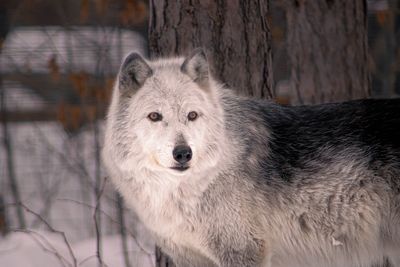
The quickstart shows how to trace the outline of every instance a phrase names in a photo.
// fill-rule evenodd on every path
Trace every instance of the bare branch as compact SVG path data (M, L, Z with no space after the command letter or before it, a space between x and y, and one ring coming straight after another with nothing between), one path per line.
M131 266L128 253L127 242L125 228L124 212L123 207L123 202L122 198L118 192L116 192L117 204L118 215L120 235L121 235L121 240L123 251L124 258L125 264L126 267L130 267Z
M44 218L37 213L35 212L24 204L22 203L11 203L6 205L17 205L23 207L25 211L33 215L37 218L44 224L45 224L48 229L49 230L54 233L58 234L62 237L64 242L68 249L70 255L73 261L73 264L71 264L75 267L77 267L77 260L74 254L71 246L64 232L54 229ZM32 232L31 230L27 230L27 231Z
M46 239L43 235L35 231L27 229L13 229L10 231L16 232L20 232L28 234L43 250L44 251L56 257L59 261L62 266L78 266L71 263L57 251L51 243L51 242Z
M139 241L135 236L135 234L130 231L130 229L125 226L124 225L124 229L125 233L128 233L131 238L135 241L140 250L149 256L153 256L155 254L150 252L149 252L143 247ZM86 203L81 202L76 200L70 199L61 198L59 199L55 199L59 201L64 201L74 203L88 208L95 209L96 207ZM113 223L117 225L119 225L121 224L110 215L108 214L103 210L99 209L99 212L103 214L105 216Z
M94 212L93 217L95 225L96 235L96 253L100 266L105 266L105 265L102 259L101 252L101 232L98 217L99 219L100 200L102 195L104 191L105 186L107 181L107 177L105 177L104 180L103 184L100 189L97 196L96 203L95 211Z

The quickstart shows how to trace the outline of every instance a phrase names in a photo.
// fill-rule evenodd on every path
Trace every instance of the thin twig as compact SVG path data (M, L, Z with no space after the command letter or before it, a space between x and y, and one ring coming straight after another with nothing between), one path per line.
M124 227L124 231L129 234L130 237L134 240L141 251L149 255L149 256L153 256L154 254L154 252L150 252L148 251L144 248L136 237L134 233L128 228L125 225ZM96 207L86 203L81 202L77 200L64 198L58 198L60 199L56 199L56 201L64 201L74 203L88 208L95 209ZM119 225L121 224L110 215L108 214L103 210L99 209L99 212L103 214L105 216L113 223L117 225Z
M96 237L96 253L100 266L104 266L105 265L102 259L101 252L101 236L99 224L97 219L99 212L100 204L100 200L102 195L104 191L105 186L107 181L107 177L105 177L104 180L103 184L101 187L99 192L97 196L95 210L93 216L94 221L95 225Z
M28 234L43 250L44 251L50 254L55 256L59 261L62 266L73 266L66 258L62 256L48 240L41 234L35 231L27 229L13 229L10 231L16 232L20 232Z
M128 253L127 238L126 238L124 213L123 206L123 202L122 198L118 192L116 192L117 203L118 217L119 223L119 228L121 237L121 241L122 245L123 253L125 265L126 267L130 267L131 266Z
M89 260L93 258L97 258L97 255L92 255L90 256L89 256L85 258L81 261L80 260L79 265L81 265Z
M65 244L67 247L70 255L73 261L73 266L76 267L77 267L77 260L74 254L71 246L64 232L54 229L41 215L35 212L24 204L20 202L21 203L11 203L6 205L18 205L24 208L25 211L32 214L39 219L42 223L46 225L46 227L52 232L61 235Z

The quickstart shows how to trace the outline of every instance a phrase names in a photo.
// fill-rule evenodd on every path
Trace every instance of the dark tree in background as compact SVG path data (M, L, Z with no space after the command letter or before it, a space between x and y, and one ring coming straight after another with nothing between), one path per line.
M368 62L367 31L367 5L366 0L320 0L316 1L294 0L283 0L285 6L287 19L287 35L288 53L291 63L291 79L290 83L291 97L291 104L314 104L370 97Z
M187 53L194 48L201 47L206 49L211 61L212 73L221 81L227 84L241 94L270 99L273 95L272 85L271 40L269 26L267 21L268 1L235 0L225 1L193 1L185 0L179 1L157 0L150 0L149 52L152 57L161 56L168 56Z
M21 197L16 175L14 159L14 155L12 147L12 136L10 133L7 120L7 114L5 111L5 100L3 84L3 77L0 69L0 111L3 115L0 121L2 130L2 142L4 146L7 164L6 163L10 187L15 204L21 203ZM2 51L2 47L6 37L10 29L10 21L8 10L11 4L7 2L3 3L0 2L0 54ZM6 232L6 209L3 202L2 196L0 194L0 228L4 227L3 231ZM26 226L25 217L21 207L17 204L16 208L19 226L23 230Z

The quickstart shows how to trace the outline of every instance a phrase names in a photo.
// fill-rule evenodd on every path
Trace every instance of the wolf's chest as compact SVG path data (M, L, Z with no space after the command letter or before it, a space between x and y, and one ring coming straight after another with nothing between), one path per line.
M140 191L136 191L136 195L133 195L128 192L125 193L125 198L134 198L128 201L128 203L132 203L136 212L144 224L151 230L162 236L173 235L178 232L193 232L194 224L195 203L191 203L190 199L182 200L176 195L176 191L174 188L170 188L166 185L153 184L151 185L145 185L141 187Z
M183 203L170 194L155 193L153 187L153 193L148 195L146 203L136 208L140 218L147 227L158 236L164 239L173 241L173 243L186 247L203 247L199 242L202 240L195 218L189 214L196 211L190 210L191 208L189 203Z
M201 200L203 185L200 189L198 184L194 183L190 185L181 184L173 184L167 176L162 179L156 179L159 177L148 177L147 175L146 179L140 179L131 180L130 186L119 187L126 201L133 207L140 219L148 229L163 239L170 240L177 244L187 247L192 247L199 248L203 246L201 243L204 238L202 238L204 234L204 227L200 227L200 223L198 219L198 214Z

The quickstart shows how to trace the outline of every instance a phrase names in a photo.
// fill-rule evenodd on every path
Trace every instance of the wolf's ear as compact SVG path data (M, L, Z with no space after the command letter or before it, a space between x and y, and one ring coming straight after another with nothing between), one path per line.
M139 53L133 52L127 56L120 68L119 81L119 87L124 93L131 90L135 91L142 87L147 78L151 76L153 72L151 68L141 56Z
M189 76L193 81L197 83L202 87L206 87L208 86L209 76L209 67L207 59L205 53L202 48L198 48L194 50L193 50L191 54L187 57L181 66L181 71Z

